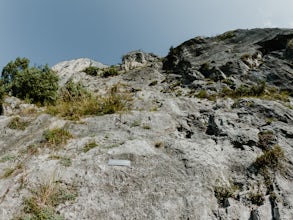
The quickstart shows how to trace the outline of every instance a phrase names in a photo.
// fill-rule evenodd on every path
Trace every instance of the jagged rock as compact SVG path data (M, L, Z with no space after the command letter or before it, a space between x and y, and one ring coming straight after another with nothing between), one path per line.
M152 53L147 53L140 51L132 51L123 56L121 68L126 71L128 71L134 69L138 67L142 67L147 65L148 64L157 62L160 58L156 55Z
M52 69L58 73L59 79L59 86L63 86L71 79L75 82L79 81L83 78L85 78L86 74L81 72L85 69L90 66L94 66L100 68L106 68L107 66L103 64L87 58L81 58L77 59L68 61L64 61L53 66Z
M231 31L215 37L205 38L194 38L185 42L177 47L171 49L163 64L163 69L183 76L183 82L188 85L194 81L201 79L199 72L205 77L216 81L231 76L237 77L240 81L248 77L253 72L258 80L265 80L270 84L277 85L285 90L292 91L293 79L292 70L287 61L282 59L285 49L288 51L284 54L288 54L290 49L286 42L293 37L293 31L289 29L253 29L251 30L239 30ZM254 77L250 82L256 82Z
M237 88L242 84L252 85L257 79L266 79L278 89L285 89L293 84L289 75L292 70L288 59L283 56L286 46L285 41L290 38L293 30L269 29L255 29L253 30L238 30L211 38L195 38L172 50L164 62L156 56L135 52L123 61L124 69L134 69L106 79L98 76L88 76L81 71L89 65L105 66L86 59L63 62L53 67L61 79L60 86L64 85L69 79L80 82L85 87L97 95L104 96L108 88L118 83L124 85L132 99L132 107L130 111L104 115L83 117L78 121L70 121L47 114L44 108L29 105L13 97L7 97L4 101L4 115L0 116L0 218L7 219L17 218L24 207L23 201L34 193L39 185L46 184L62 184L77 190L77 196L75 200L64 202L53 208L66 219L203 219L207 220L236 219L246 220L251 219L293 219L293 195L292 191L293 175L293 122L292 97L288 96L288 101L272 99L264 100L262 96L229 98L215 95L214 99L200 98L196 96L199 91L215 94L219 93L223 87ZM266 175L253 169L255 162L267 149L263 146L269 146L279 144L286 158L281 161L282 169L276 170L268 169ZM65 128L73 137L63 146L56 149L45 142L45 131L55 128ZM14 129L8 125L16 116L29 122L28 126L23 130ZM128 166L109 166L109 160L126 160ZM265 198L258 204L250 196L259 190ZM274 136L263 141L259 135L268 131ZM216 186L221 186L223 190L216 194ZM93 143L97 143L92 149L84 148ZM34 108L33 112L20 110ZM206 77L214 78L209 81Z

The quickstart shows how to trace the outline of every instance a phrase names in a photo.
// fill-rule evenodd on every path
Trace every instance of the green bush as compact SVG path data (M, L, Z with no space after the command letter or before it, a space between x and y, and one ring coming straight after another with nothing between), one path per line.
M78 86L73 84L72 87L70 86L71 89L65 89L69 94L64 98L62 94L60 96L58 100L56 105L48 106L47 113L51 114L66 118L72 120L79 120L82 116L97 115L112 114L117 112L121 112L125 110L129 110L131 105L132 97L129 91L123 91L122 85L115 85L103 96L98 96L86 91L80 92L84 88L77 89Z
M118 70L114 67L112 65L112 67L105 69L104 70L102 74L102 77L106 78L108 77L115 76L119 75L119 74Z
M84 99L87 97L89 97L92 95L80 84L82 83L75 83L71 80L69 80L64 87L61 88L59 96L60 99L65 102L72 102Z
M44 136L45 139L47 144L51 145L55 147L62 145L65 145L69 139L73 137L68 131L61 128L53 128L55 129L45 131Z
M13 82L12 80L11 89L12 95L22 99L27 99L34 103L43 105L55 102L57 97L58 83L58 77L55 72L53 72L47 65L40 68L33 68L27 69L15 75Z
M58 78L57 74L48 67L48 65L37 67L29 67L29 60L25 58L18 58L13 62L8 63L3 69L1 78L3 80L6 91L11 93L12 95L22 99L25 99L33 103L43 105L49 103L54 103L57 97L58 83Z
M283 149L278 145L275 145L272 149L264 151L264 154L258 157L255 162L254 164L257 169L271 168L272 169L281 169L282 167L282 161L285 160L285 157Z
M99 68L94 66L90 66L81 71L84 72L89 75L93 76L97 76L99 71Z
M25 130L25 129L29 124L29 122L23 120L19 117L14 117L14 119L13 117L7 126L8 128L12 129L21 130Z
M25 58L21 58L19 57L14 61L9 62L4 68L3 68L1 77L3 80L5 84L7 84L13 81L14 78L17 74L18 73L24 70L29 68L29 63L30 63L29 59Z

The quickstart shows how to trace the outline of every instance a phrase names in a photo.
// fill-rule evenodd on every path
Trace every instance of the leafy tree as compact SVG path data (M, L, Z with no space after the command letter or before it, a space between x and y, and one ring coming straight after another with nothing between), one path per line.
M58 82L58 78L57 74L48 67L48 65L36 67L29 67L30 60L26 58L21 58L17 57L15 61L11 61L3 68L1 78L3 82L5 90L12 95L22 99L26 99L33 103L44 105L45 104L54 103L57 98Z
M27 68L22 71L18 72L13 78L10 89L11 93L15 96L22 99L28 99L33 103L37 103L42 105L56 102L57 97L58 83L58 78L57 74L48 67L48 65L44 65L46 66L35 68L37 67Z
M2 75L1 76L5 84L10 83L14 78L17 73L26 69L29 67L29 63L30 63L29 59L25 58L21 58L19 57L14 61L12 61L7 64L3 69L2 71Z

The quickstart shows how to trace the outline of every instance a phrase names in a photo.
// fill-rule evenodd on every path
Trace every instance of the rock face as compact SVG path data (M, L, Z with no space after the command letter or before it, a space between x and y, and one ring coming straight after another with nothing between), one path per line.
M151 53L147 53L140 51L132 51L123 56L122 60L122 64L121 66L123 70L128 71L134 69L138 67L142 67L147 65L148 64L157 62L160 58L156 55Z
M290 92L292 72L289 47L286 42L291 38L292 30L272 29L256 29L254 30L237 30L212 38L195 38L171 50L163 62L155 56L134 52L126 55L123 61L124 69L121 74L106 78L99 76L89 76L82 72L85 67L93 65L104 66L86 59L63 62L53 67L60 77L62 86L71 78L80 83L93 93L103 95L109 87L118 83L125 86L132 97L132 109L127 112L96 116L87 116L78 121L72 121L46 114L46 109L25 103L13 97L6 97L4 104L4 115L0 116L0 219L12 219L21 215L24 211L29 212L27 200L43 185L52 190L52 185L58 184L76 191L75 199L54 206L54 212L66 219L88 219L195 219L212 220L229 219L252 220L282 220L293 219L293 122L292 97L285 93L279 94L280 90ZM72 135L68 142L58 149L46 144L46 130L62 127ZM266 80L267 85L258 92L255 87L248 91L243 86L252 86L256 84L257 79ZM128 161L126 166L113 166L108 163L113 160ZM17 129L10 123L16 119L17 123L27 122L24 129Z
M189 84L196 80L206 78L210 78L216 81L224 79L228 77L236 81L254 82L257 80L262 80L273 85L279 86L283 89L292 91L293 82L293 78L291 66L292 64L290 44L286 45L293 37L293 31L290 29L253 29L251 30L240 30L230 31L216 37L206 38L197 37L187 41L175 48L172 48L165 60L163 68L181 76L185 84Z
M79 74L86 68L92 66L100 68L106 68L107 66L103 64L87 58L81 58L77 59L68 61L64 61L53 66L52 69L57 72L58 72L59 78L59 82L60 86L63 86L70 79L72 79L77 82L86 76L86 74Z

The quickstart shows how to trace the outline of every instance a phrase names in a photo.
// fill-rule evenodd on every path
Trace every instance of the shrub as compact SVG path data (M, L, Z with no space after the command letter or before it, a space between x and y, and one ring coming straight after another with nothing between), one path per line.
M65 94L61 95L55 106L49 106L47 112L51 114L66 118L72 120L77 120L84 116L93 115L98 115L111 114L129 109L130 105L131 97L129 93L122 90L120 85L114 85L107 93L106 95L102 96L96 96L86 91L81 93L80 95L73 95L71 90L67 90L68 94L64 95Z
M275 136L274 135L273 131L265 130L267 131L262 131L258 133L258 137L259 141L258 142L258 146L263 149L268 149L270 146L274 141Z
M6 65L3 69L1 79L2 77L5 87L5 89L13 95L19 98L23 99L27 99L33 103L42 105L55 102L57 96L58 82L58 78L57 74L48 67L48 65L37 67L33 67L29 68L29 60L25 58L17 58L14 62L12 61Z
M233 197L235 193L238 189L238 186L233 184L233 185L229 187L227 186L216 186L214 189L214 194L217 199L219 204L224 205L225 201L230 197Z
M60 214L56 213L55 209L58 205L63 203L67 201L71 201L76 198L77 194L75 189L69 189L62 186L57 182L51 182L42 184L36 189L32 191L33 195L29 198L25 198L23 202L24 206L22 215L15 219L22 220L28 219L37 220L54 220L62 220L64 219Z
M95 142L89 142L91 143L87 143L83 148L83 152L85 153L94 148L98 146L99 145Z
M90 93L79 83L75 83L71 80L70 80L66 83L65 87L61 88L59 97L60 97L61 100L67 102L71 102L84 99L85 98L90 96Z
M67 142L67 140L73 137L69 132L61 128L54 128L56 129L48 130L44 133L44 136L47 144L48 143L49 145L58 146L68 143Z
M30 61L26 58L21 58L19 57L14 61L9 62L4 68L3 68L1 77L3 80L5 84L7 84L13 81L15 76L20 72L26 69L28 69Z
M97 76L99 72L100 69L98 67L92 66L90 66L81 71L84 72L89 75L93 76Z
M25 121L24 121L19 117L15 117L9 122L8 127L8 128L12 129L21 130L25 130L25 129L29 124L29 122Z
M263 205L264 201L265 201L265 197L263 193L259 192L256 192L252 193L252 191L249 195L249 198L248 198L252 203L253 204L260 206Z
M47 65L40 68L33 68L27 69L15 75L13 82L12 80L11 89L12 95L22 99L27 99L34 103L43 105L46 104L54 103L57 97L58 83L58 78L55 72L53 72Z
M119 75L119 73L117 69L113 66L108 68L107 68L103 70L102 75L102 77L106 78L109 77Z
M217 36L216 38L221 41L228 39L230 39L234 37L235 37L235 32L233 31L230 31L226 32L222 34Z
M274 169L278 169L282 168L281 163L285 158L283 149L278 145L275 145L272 149L264 151L264 154L258 157L255 162L254 164L257 169L270 168Z

